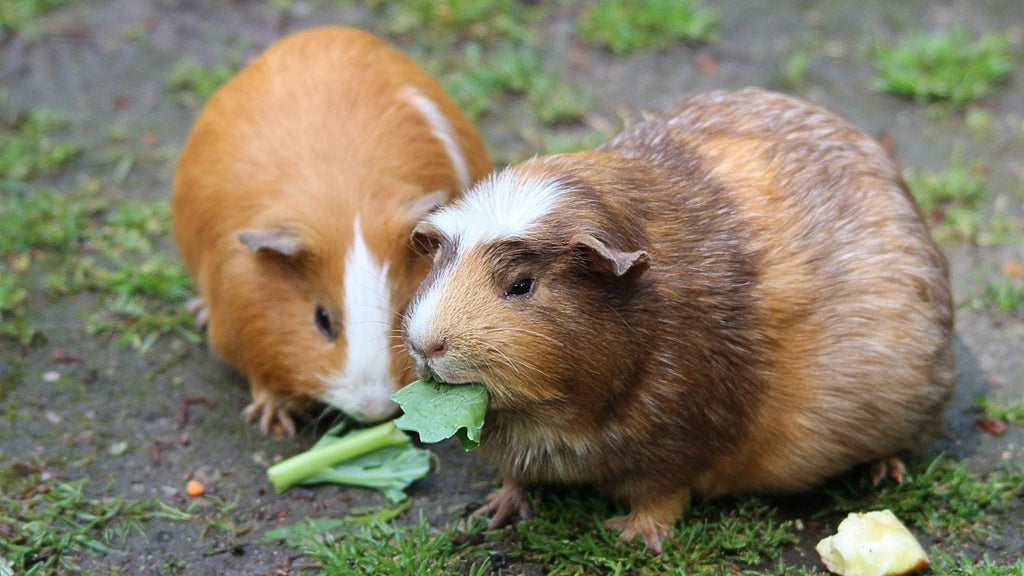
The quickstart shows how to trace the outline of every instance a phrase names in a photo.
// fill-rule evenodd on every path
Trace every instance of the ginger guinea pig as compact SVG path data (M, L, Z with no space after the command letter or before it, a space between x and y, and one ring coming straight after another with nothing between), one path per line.
M464 188L492 169L480 135L434 79L405 56L370 33L342 26L302 31L275 43L215 94L199 116L185 144L173 184L172 210L176 241L202 300L198 320L206 322L211 348L248 377L254 401L245 409L249 421L259 419L265 432L279 424L294 435L292 412L320 400L364 422L386 419L398 410L388 397L415 376L399 336L399 319L430 263L410 248L409 237L417 221L437 205L458 196Z
M481 382L491 395L479 450L501 468L504 485L478 513L492 513L491 527L530 513L525 488L535 483L589 483L630 504L630 514L606 522L629 540L638 535L655 552L691 497L745 492L788 493L807 489L860 463L879 463L882 471L900 473L898 456L937 435L954 385L953 314L946 259L932 238L895 165L876 142L829 111L790 97L752 89L699 95L680 101L663 115L650 115L593 151L536 158L492 175L418 226L413 241L434 259L432 269L415 295L403 322L404 337L420 374L451 383Z

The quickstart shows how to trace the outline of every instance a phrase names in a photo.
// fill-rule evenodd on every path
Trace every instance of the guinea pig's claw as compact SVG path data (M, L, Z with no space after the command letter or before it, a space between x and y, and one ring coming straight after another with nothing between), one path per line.
M290 436L296 436L296 426L289 410L284 406L278 404L274 399L265 397L255 397L253 401L247 405L243 412L246 422L251 423L259 421L261 431L266 434L283 431Z
M513 518L518 517L524 520L531 520L533 517L525 486L517 481L510 481L507 477L501 488L497 491L488 496L486 504L473 512L471 516L492 516L487 527L492 530L499 528L509 523Z
M187 311L195 316L194 325L197 331L203 331L207 326L209 318L209 312L202 298L197 297L189 300L186 306Z
M630 513L629 515L610 518L604 522L604 526L609 529L621 531L620 538L624 541L629 542L637 536L641 537L649 551L653 554L659 554L663 551L662 542L669 532L669 525Z
M604 523L605 527L621 531L621 539L628 542L640 535L651 554L658 554L662 553L662 543L690 500L690 488L686 487L674 493L648 495L643 498L630 499L630 513L625 516L611 518Z
M890 478L894 480L899 484L904 483L906 472L906 466L900 458L893 456L892 457L884 458L871 464L869 471L872 484L876 487L880 485L886 478Z

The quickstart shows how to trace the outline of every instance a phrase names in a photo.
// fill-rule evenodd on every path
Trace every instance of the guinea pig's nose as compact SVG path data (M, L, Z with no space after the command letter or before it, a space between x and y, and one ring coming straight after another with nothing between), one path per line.
M448 348L448 342L447 338L442 338L429 343L425 349L427 359L428 358L440 358L446 355Z

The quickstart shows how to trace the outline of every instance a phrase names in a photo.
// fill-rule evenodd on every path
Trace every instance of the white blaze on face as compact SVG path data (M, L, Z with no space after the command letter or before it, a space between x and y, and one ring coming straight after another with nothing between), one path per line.
M432 224L448 239L458 246L460 257L479 245L508 239L527 238L538 221L553 211L559 199L568 191L563 182L556 178L541 178L522 175L512 169L507 169L498 173L492 174L473 188L461 199L449 207L443 207L427 217L427 221Z
M499 241L527 237L541 219L552 212L563 195L570 191L560 179L523 176L510 168L486 178L470 190L458 201L433 213L426 218L456 249L455 257L442 270L438 270L432 282L411 305L405 322L405 335L410 344L422 350L433 339L442 336L433 333L433 320L441 308L440 304L455 271L467 254L476 247ZM426 361L413 351L413 357L421 369Z
M434 101L420 92L417 88L411 85L405 85L399 93L399 97L403 98L415 107L431 127L434 136L442 143L455 171L460 191L470 184L470 176L468 164L459 144L457 133L449 120Z
M361 421L379 421L393 416L399 408L389 398L398 388L392 377L390 369L391 340L390 285L387 277L388 265L377 261L367 247L358 215L355 221L353 242L346 258L344 282L344 331L347 344L347 364L343 370L328 374L324 379L326 390L321 399Z

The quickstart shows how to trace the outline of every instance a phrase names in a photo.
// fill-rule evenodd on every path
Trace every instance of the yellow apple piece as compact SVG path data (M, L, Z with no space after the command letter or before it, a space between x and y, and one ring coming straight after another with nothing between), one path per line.
M830 571L841 576L899 576L911 574L930 564L927 555L915 538L890 510L883 510L863 513L851 513L840 523L837 533L820 541L816 547L826 568Z

